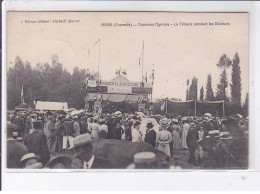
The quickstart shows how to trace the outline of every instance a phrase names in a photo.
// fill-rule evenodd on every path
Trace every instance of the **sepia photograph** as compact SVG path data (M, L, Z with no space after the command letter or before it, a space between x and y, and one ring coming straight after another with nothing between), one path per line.
M6 141L6 169L17 169L27 172L32 169L50 170L65 169L79 169L83 171L95 169L110 170L118 169L133 170L166 170L173 171L210 169L215 170L249 170L249 80L248 13L242 12L233 13L149 12L47 12L8 11L6 15L6 68L6 79L7 111L6 126L2 134Z

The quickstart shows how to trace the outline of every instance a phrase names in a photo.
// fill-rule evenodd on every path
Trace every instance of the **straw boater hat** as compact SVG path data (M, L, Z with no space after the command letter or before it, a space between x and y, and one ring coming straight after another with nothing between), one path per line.
M128 169L133 169L135 168L137 164L147 164L149 165L155 162L156 162L156 157L155 153L151 152L138 152L140 153L136 153L133 157L134 163L130 164L127 168Z
M84 134L77 136L73 139L73 146L70 148L68 149L74 149L74 148L82 146L87 144L91 144L92 142L90 134L86 133L87 134Z
M34 154L35 153L28 153L23 156L22 157L20 161L20 164L23 168L25 164L28 160L32 159L36 159L37 163L40 159L40 157L39 156Z
M171 120L167 118L163 118L165 119L160 120L159 124L163 127L168 127L170 125L171 121Z

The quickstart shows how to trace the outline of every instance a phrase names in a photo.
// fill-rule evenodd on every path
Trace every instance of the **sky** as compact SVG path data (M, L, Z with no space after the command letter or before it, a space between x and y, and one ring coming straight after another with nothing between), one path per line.
M198 80L198 97L201 86L206 87L207 75L211 73L213 89L215 93L221 70L216 65L221 55L225 53L231 60L238 51L240 61L242 84L242 99L244 101L248 88L248 15L244 13L188 13L158 12L54 12L8 12L7 17L7 67L12 66L17 55L24 61L29 61L33 67L38 63L51 63L51 54L58 54L59 60L70 73L76 67L98 71L99 44L92 46L100 39L100 73L102 81L114 79L116 70L120 68L125 69L127 73L127 78L131 81L141 81L141 69L139 65L139 59L142 55L143 41L144 43L144 55L143 59L144 71L150 73L154 68L155 76L153 91L153 98L159 98L164 97L185 99L186 91L186 80L196 76ZM210 23L229 23L229 25L206 25L194 26L194 23ZM228 71L228 79L230 84L231 72L231 67ZM55 23L55 20L66 20L66 23ZM112 26L102 26L102 23L112 23ZM192 26L180 25L180 23L192 23ZM50 21L47 23L38 23L39 20ZM68 23L68 20L78 20L78 22ZM167 26L159 26L155 23L163 23ZM126 24L126 26L120 26L116 24ZM147 24L155 26L139 26ZM230 97L230 85L228 91Z

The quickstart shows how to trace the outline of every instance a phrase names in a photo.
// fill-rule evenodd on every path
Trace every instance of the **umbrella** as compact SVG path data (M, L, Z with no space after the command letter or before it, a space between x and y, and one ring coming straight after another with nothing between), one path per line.
M204 116L211 117L213 115L210 113L205 113Z
M126 168L129 164L133 162L133 155L139 152L152 152L156 154L156 162L161 163L168 160L169 158L168 156L160 151L156 150L155 148L148 144L144 142L138 142L140 143L134 142L134 143L127 141L120 140L104 139L101 138L97 140L93 140L93 153L98 157L104 158L108 160L112 166L112 168L122 169Z
M28 105L25 103L23 103L15 107L15 110L24 111L28 111L30 109Z
M71 112L72 117L73 116L79 114L77 110L75 110Z
M183 121L187 121L188 119L188 117L182 117L181 120Z
M236 114L239 118L243 118L244 117L240 114Z
M137 112L136 114L139 116L144 117L146 115L142 112Z
M121 112L120 111L117 111L113 114L119 115L117 114L121 114Z
M78 114L84 113L86 111L84 110L80 110L79 109Z

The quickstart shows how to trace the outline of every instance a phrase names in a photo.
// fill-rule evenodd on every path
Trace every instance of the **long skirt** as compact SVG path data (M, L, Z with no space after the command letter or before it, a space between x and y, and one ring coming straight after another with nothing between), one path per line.
M167 144L159 144L158 146L158 150L164 153L169 156L171 156L170 153L170 147L169 143Z
M178 150L181 149L181 140L178 132L176 131L172 133L173 135L173 148L174 150Z
M91 135L92 138L99 138L99 135L98 130L92 130Z
M185 149L188 149L186 137L187 137L188 130L183 130L182 133L181 143L181 147Z

